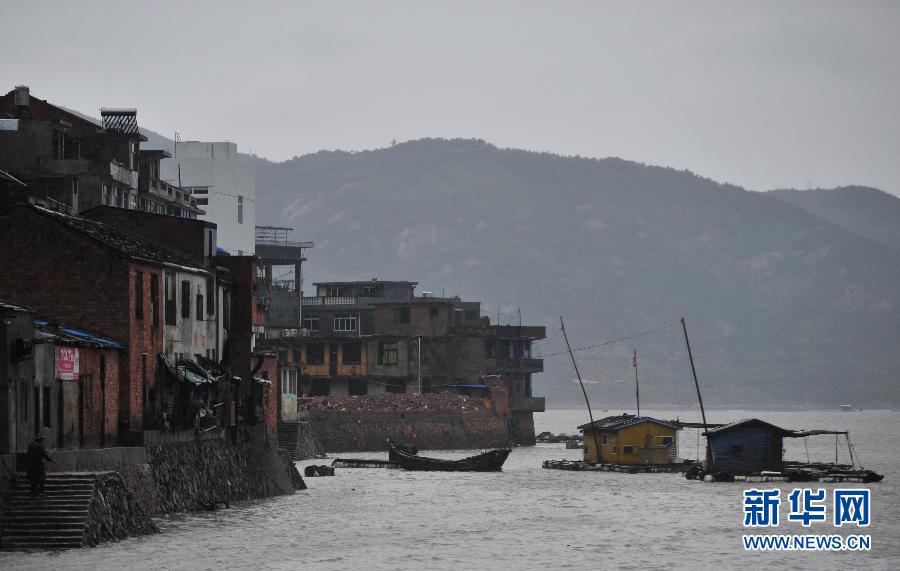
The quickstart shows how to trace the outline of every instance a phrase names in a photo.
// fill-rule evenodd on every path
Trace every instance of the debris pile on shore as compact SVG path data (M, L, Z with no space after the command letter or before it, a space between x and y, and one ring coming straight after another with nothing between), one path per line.
M402 393L386 393L380 395L339 397L333 396L310 399L301 399L299 403L299 409L308 411L315 410L325 410L341 412L369 412L440 411L449 411L466 410L473 411L486 410L484 399L449 393L428 393L424 394Z
M582 439L581 435L568 435L564 433L556 435L546 430L535 437L537 443L563 443L571 441L579 441Z

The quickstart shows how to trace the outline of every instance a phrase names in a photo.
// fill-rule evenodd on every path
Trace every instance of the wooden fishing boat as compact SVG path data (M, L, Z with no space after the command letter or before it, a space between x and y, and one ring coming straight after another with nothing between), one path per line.
M480 472L501 471L503 465L512 450L507 448L488 451L478 455L458 460L439 459L424 457L409 453L397 447L391 446L390 458L399 464L403 469L413 471L473 471Z

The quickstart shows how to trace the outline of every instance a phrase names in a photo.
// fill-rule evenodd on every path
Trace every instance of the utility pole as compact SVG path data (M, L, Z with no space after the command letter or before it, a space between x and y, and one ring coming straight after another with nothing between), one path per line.
M421 395L422 393L422 388L421 365L421 335L417 339L417 372L418 390L418 394Z
M599 437L596 429L594 426L594 421L591 408L586 390L576 363L574 357L571 347L568 340L562 316L560 316L561 329L574 368L585 399L590 421L591 431L594 437L596 454L597 454L597 462L601 463L601 453Z

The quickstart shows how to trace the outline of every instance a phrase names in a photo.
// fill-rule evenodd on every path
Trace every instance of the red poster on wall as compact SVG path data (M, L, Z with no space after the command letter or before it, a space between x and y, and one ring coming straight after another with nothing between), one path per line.
M80 359L79 350L76 348L56 346L55 349L56 362L55 369L55 378L65 380L78 380L80 372Z

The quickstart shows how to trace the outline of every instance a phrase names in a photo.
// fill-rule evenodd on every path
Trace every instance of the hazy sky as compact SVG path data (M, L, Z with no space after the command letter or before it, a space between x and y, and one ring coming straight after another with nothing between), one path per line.
M0 69L2 92L27 83L35 96L94 115L101 106L137 107L139 124L170 136L177 130L185 140L232 139L241 148L277 161L322 149L369 149L423 136L483 138L497 145L597 157L612 156L680 168L754 189L865 184L900 193L900 2L522 2L163 2L54 2L3 0Z

